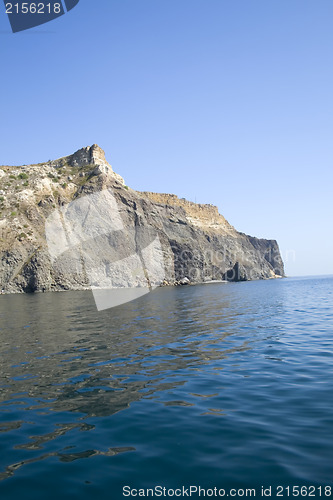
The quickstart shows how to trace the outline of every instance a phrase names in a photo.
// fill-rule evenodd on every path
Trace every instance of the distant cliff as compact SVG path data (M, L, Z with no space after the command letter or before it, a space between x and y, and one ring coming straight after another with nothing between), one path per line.
M258 239L238 232L228 223L215 206L196 204L171 194L161 194L135 191L126 186L123 179L115 172L105 159L104 153L96 144L61 159L39 164L16 167L2 166L0 170L0 286L6 292L27 292L89 288L93 282L81 262L84 257L86 262L94 256L96 266L104 266L103 276L107 276L115 287L140 285L139 275L123 276L120 267L110 266L107 262L108 256L113 255L115 261L124 261L132 255L139 255L142 262L141 251L157 239L160 245L155 254L163 261L163 279L155 273L153 278L148 276L144 265L143 279L151 285L201 282L215 280L239 281L274 278L284 276L284 268L276 240ZM46 237L47 229L52 221L61 221L65 217L73 217L74 213L77 217L72 234L68 236L65 223L63 232L73 248L64 247L62 265L56 265ZM95 222L100 226L100 219L105 220L106 227L117 212L118 225L110 235L97 235L93 246L80 241L75 250L73 237L78 231L78 220L87 234L93 234L94 224L88 217L95 205L99 215ZM60 230L55 226L58 232L52 246L62 252ZM71 256L78 265L68 265ZM88 209L84 199L91 199Z

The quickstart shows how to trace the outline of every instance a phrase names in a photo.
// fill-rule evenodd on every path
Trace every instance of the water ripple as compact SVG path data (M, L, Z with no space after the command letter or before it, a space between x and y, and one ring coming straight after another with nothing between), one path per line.
M317 484L331 481L331 458L333 450L333 410L331 400L333 385L333 318L332 311L333 283L331 279L292 280L160 289L146 297L111 310L96 313L90 292L22 296L1 296L0 360L1 372L0 432L3 453L0 458L0 477L13 498L22 493L22 485L40 477L40 495L26 487L25 496L29 499L45 498L46 486L55 499L74 489L83 500L90 497L86 485L95 486L100 498L109 498L109 490L118 491L128 476L136 485L169 484L170 478L183 484L200 478L211 486L245 484L249 487L262 481L290 484L307 481Z

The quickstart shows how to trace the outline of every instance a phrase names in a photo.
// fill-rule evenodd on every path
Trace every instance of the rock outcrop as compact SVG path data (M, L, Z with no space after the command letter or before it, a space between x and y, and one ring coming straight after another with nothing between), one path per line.
M141 286L144 281L150 286L193 283L219 280L236 281L274 278L284 276L284 268L276 240L258 239L238 232L218 212L217 206L191 203L174 195L135 191L129 188L106 160L102 149L94 145L60 159L39 164L16 167L4 166L0 168L0 287L6 292L27 292L89 288L101 282L117 287ZM138 262L142 264L142 274L137 270ZM127 262L126 272L120 263ZM150 265L146 261L150 251ZM163 262L163 277L160 271Z

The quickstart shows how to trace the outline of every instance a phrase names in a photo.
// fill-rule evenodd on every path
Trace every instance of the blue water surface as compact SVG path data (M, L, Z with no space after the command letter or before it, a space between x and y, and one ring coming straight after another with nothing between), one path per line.
M240 489L253 488L258 498L262 487L272 486L275 499L277 486L314 485L316 497L328 497L329 490L319 490L333 483L333 277L318 277L163 288L130 303L97 313L91 292L71 292L47 294L0 296L0 390L0 498L6 500L22 497L26 500L55 499L123 499L123 486L138 489L161 487L171 489L194 485L209 489Z

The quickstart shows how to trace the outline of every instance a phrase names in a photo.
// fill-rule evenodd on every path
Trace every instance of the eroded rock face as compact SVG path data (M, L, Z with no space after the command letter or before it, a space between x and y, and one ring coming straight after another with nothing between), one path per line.
M267 279L285 275L277 241L259 239L237 232L213 206L196 204L173 195L134 191L126 186L123 179L113 171L100 147L93 145L64 158L42 164L17 167L1 167L0 190L2 194L0 200L0 287L9 292L30 292L55 290L86 289L102 283L116 287L133 287L196 283L215 280L242 281L256 279ZM50 226L56 229L50 240Z
M88 165L95 165L107 163L105 157L105 153L98 145L94 144L93 146L87 147L82 148L73 154L59 159L55 160L49 162L50 165L56 168L60 168L65 165L69 165L73 167L80 167Z

